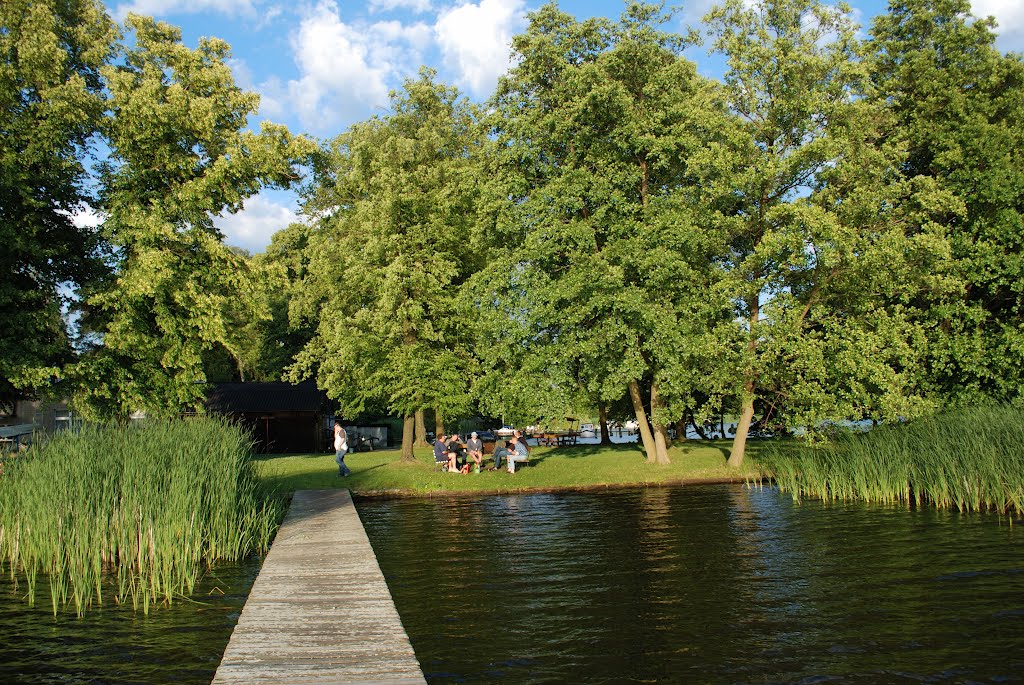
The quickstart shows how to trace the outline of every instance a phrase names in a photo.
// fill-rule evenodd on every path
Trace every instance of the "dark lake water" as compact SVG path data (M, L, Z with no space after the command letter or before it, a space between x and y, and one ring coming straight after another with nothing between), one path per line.
M360 502L357 506L429 683L485 683L1024 683L1024 529L994 516L860 505L797 504L773 490L730 485L584 493Z
M1024 528L994 516L860 505L797 504L773 490L728 486L692 487L470 498L362 501L357 505L418 657L430 683L858 683L1024 683ZM32 608L0 578L0 684L209 684L258 569L256 561L218 570L200 585L197 604L183 600L145 616L117 607L96 608L80 620L69 614L52 617L46 595Z
M14 591L6 574L0 580L0 684L118 685L180 683L208 685L212 679L235 624L260 567L259 559L237 565L220 567L202 579L192 600L176 600L171 606L152 609L148 616L126 607L109 606L95 607L79 620L72 610L53 616L45 580L38 587L36 607L29 607L24 598L24 584Z

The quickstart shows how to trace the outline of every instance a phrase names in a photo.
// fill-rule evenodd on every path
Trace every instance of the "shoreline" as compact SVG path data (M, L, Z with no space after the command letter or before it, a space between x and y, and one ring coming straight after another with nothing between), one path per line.
M773 481L769 476L763 475L759 480L748 477L725 477L687 478L653 482L580 484L576 485L523 487L514 489L500 488L467 490L463 489L447 490L419 490L408 488L357 490L349 489L354 500L363 500L456 497L471 497L505 495L549 494L614 490L701 485L746 484L750 485L769 484Z

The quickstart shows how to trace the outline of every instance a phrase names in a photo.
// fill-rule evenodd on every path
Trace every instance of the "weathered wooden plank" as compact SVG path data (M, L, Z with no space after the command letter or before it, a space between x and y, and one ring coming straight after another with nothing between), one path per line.
M316 685L326 683L395 684L426 683L348 490L310 490L296 492L289 511L278 533L236 625L212 684L216 685L249 684Z

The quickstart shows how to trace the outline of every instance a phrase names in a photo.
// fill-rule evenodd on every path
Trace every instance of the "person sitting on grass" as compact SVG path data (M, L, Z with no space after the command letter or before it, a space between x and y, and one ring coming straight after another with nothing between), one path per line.
M433 444L433 449L435 464L445 464L447 468L448 458L448 450L444 434L438 435Z
M474 460L476 471L479 471L483 457L483 444L476 432L472 432L469 440L466 446L468 456Z
M466 451L465 447L462 443L458 434L453 434L450 438L447 444L448 467L450 472L460 472L466 463Z
M514 435L509 440L511 447L506 457L508 467L508 471L511 475L515 473L515 462L527 462L529 458L528 449L524 440Z

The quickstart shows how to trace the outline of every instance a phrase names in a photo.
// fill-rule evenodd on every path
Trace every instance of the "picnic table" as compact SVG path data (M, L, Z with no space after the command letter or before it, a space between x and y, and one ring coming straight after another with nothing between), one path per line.
M538 443L553 447L575 445L580 432L571 431L545 431L537 434Z
M31 437L35 429L34 424L16 424L18 425L0 426L0 450L5 450L16 451L24 445L28 445L31 441Z

